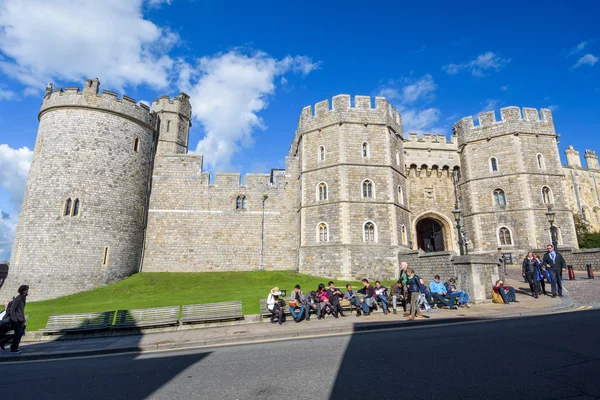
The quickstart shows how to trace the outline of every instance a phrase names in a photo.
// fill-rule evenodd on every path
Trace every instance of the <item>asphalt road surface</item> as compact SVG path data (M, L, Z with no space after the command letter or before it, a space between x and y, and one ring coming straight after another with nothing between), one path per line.
M600 309L554 315L469 323L461 323L386 331L360 333L352 335L178 351L0 364L0 392L3 399L283 399L415 399L585 399L600 398Z

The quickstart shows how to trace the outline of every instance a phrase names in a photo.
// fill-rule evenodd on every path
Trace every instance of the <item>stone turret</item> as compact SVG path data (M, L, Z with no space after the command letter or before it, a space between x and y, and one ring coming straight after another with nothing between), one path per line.
M596 155L595 151L589 150L585 150L585 156L584 156L586 160L587 168L591 170L595 170L599 168L598 156Z
M565 150L565 154L567 159L567 166L578 168L582 168L581 160L579 152L575 150L573 146L567 146L569 147Z
M159 119L159 131L158 154L186 154L188 150L188 145L189 129L191 126L191 118L192 110L188 95L182 92L179 96L172 99L168 96L162 96L158 99L154 100L152 104L152 109L156 114Z

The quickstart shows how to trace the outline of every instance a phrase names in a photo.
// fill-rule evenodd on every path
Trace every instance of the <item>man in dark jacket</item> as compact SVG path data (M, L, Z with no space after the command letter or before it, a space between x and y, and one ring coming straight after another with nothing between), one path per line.
M344 311L340 304L340 297L343 295L339 289L335 287L334 282L330 281L328 284L329 288L327 291L330 299L330 302L333 308L333 314L335 318L338 318L338 314L345 318Z
M552 297L556 297L557 293L559 297L562 297L562 291L561 272L566 269L566 263L562 255L554 249L553 245L549 244L547 247L547 252L543 258L543 264L546 265L548 273L550 274L551 279Z
M0 341L0 348L3 352L5 350L5 346L12 338L11 353L21 353L19 346L21 338L24 334L25 318L24 310L26 303L26 298L28 294L29 286L25 285L21 285L18 290L19 295L14 298L5 318L9 318L11 326L14 331L14 335L9 335Z

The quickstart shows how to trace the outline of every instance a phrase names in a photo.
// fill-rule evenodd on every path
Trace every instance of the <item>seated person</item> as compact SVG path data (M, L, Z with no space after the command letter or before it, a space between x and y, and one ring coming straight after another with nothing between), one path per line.
M361 309L360 300L356 291L353 290L351 284L347 284L346 286L346 290L343 296L344 299L348 299L349 300L351 305L356 308L357 313L356 315L357 317L361 315Z
M493 286L492 290L500 295L507 306L511 301L517 303L515 289L509 286L504 286L502 280L498 280L494 286Z
M384 312L384 316L388 314L388 305L387 288L381 285L380 281L376 281L375 284L375 295L376 299L380 300Z
M278 287L271 288L271 290L267 298L267 307L271 314L271 318L270 320L272 324L277 322L281 325L283 324L285 315L282 308L280 304L280 300L281 292ZM277 321L275 320L277 317Z
M301 321L305 311L306 296L301 289L300 285L295 285L294 289L291 294L290 297L289 311L295 322L297 323Z
M335 318L338 318L338 314L344 317L346 316L343 311L344 311L341 305L339 300L342 295L341 291L337 288L335 288L334 282L330 281L328 284L329 288L327 292L330 300L331 305L333 309L333 314Z
M432 310L432 309L429 304L432 300L432 297L429 291L424 283L424 281L421 277L419 280L420 284L420 295L417 303L420 308L429 312Z
M318 315L318 319L324 318L326 313L331 314L333 311L330 301L329 296L326 289L324 284L319 284L317 292L317 297L320 304L320 314Z
M457 309L454 305L454 298L452 298L452 302L449 301L447 297L447 293L445 285L440 281L440 275L435 275L429 286L430 292L434 299L434 304L433 309L437 308L437 303L440 302L444 305L444 308Z
M364 287L362 290L365 295L360 301L362 306L364 315L366 316L370 315L371 309L376 308L377 304L375 295L375 291L372 285L371 286L369 282L365 277L362 281Z
M305 312L306 321L310 321L310 313L311 311L317 315L318 317L320 314L320 304L318 300L317 293L318 292L312 291L306 295Z
M457 289L455 284L455 280L452 278L445 283L447 293L447 297L451 297L454 296L458 298L458 302L460 307L465 307L470 308L470 305L468 304L469 296L467 292Z
M390 295L392 296L392 300L393 314L397 314L397 304L398 300L404 301L403 288L402 281L399 279L397 282L392 285L390 291Z

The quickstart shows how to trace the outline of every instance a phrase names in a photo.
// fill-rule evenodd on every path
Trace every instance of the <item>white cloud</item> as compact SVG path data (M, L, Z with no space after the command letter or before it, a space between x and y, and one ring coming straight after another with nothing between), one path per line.
M401 113L404 132L422 132L429 131L444 132L444 128L438 126L442 113L438 108L424 106L435 98L435 91L438 87L430 74L426 74L418 79L410 78L405 78L398 81L391 81L379 88L378 95L386 98L393 103L395 108Z
M248 54L236 49L229 52L199 59L195 65L183 64L180 69L180 87L190 95L193 109L193 118L202 125L205 137L197 143L196 151L203 154L206 164L215 171L230 168L233 155L239 151L241 147L250 147L253 143L252 132L256 129L265 129L265 124L258 114L267 107L270 98L275 92L275 80L289 72L307 74L319 67L319 63L315 63L309 58L304 56L286 57L280 60L274 58L263 52L256 52Z
M559 108L559 106L557 105L549 105L547 108L553 112L557 111Z
M16 229L16 218L14 218L9 214L2 210L0 210L0 262L7 261L10 259L11 249L12 251L12 246Z
M500 102L499 100L495 99L486 99L485 104L481 110L479 111L482 112L494 110L499 106Z
M104 0L100 2L93 0L15 0L0 3L0 70L29 88L42 89L49 81L56 80L76 81L88 77L98 77L112 88L119 90L128 85L147 84L158 89L167 86L174 61L166 54L179 40L178 36L167 29L161 28L142 16L142 0Z
M8 193L10 201L14 204L20 206L23 196L33 153L29 148L25 147L18 149L14 149L5 144L0 144L0 186Z
M588 41L583 41L574 47L568 50L565 50L561 51L561 55L565 55L565 57L570 57L572 56L580 53L594 41L592 40Z
M159 8L163 6L164 5L170 5L172 4L172 0L147 0L147 3L150 8Z
M4 89L1 86L0 89L0 100L9 100L14 97L15 93L14 92L10 90Z
M503 85L505 86L501 86L500 89L501 91L506 92L509 90L509 86L507 85Z
M497 54L489 51L482 54L473 60L464 63L456 64L451 63L442 67L449 75L453 75L457 74L463 70L470 71L473 77L483 77L488 75L488 72L494 71L498 72L511 62L511 58L503 58Z
M579 59L578 62L571 68L577 68L583 65L588 65L593 66L597 61L598 63L599 58L593 55L588 53Z

